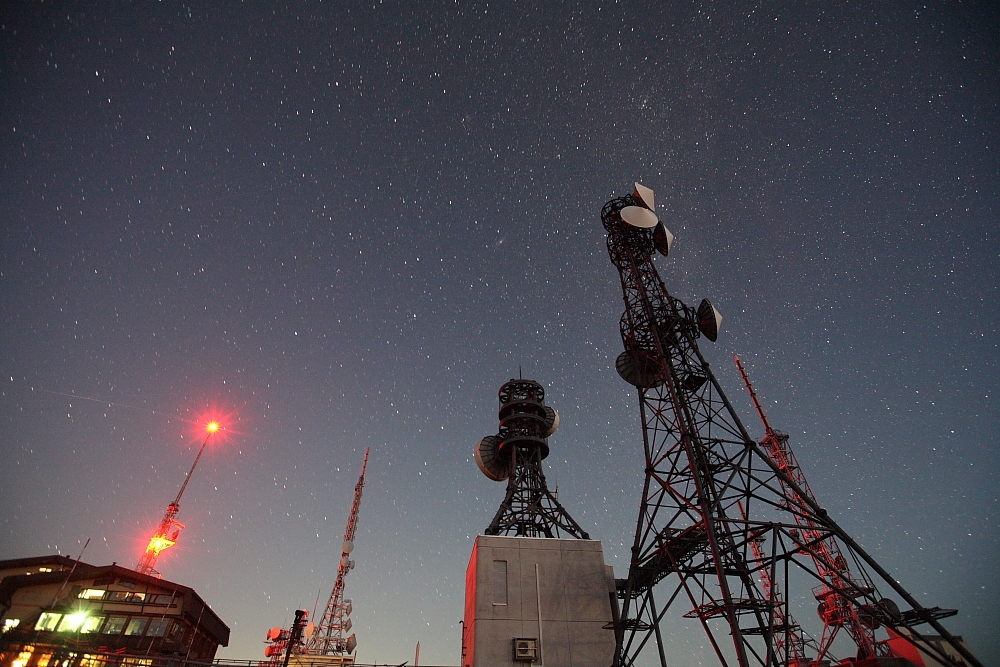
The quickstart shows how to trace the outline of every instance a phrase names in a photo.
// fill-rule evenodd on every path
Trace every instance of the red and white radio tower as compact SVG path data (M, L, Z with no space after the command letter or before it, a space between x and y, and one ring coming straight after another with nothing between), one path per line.
M353 502L344 536L341 558L338 565L338 573L334 587L321 620L312 633L307 642L303 653L313 655L345 655L353 653L357 644L355 635L343 636L350 631L352 623L349 617L352 607L352 601L343 597L346 575L354 566L354 561L350 560L358 519L359 511L365 480L365 472L369 450L366 449L361 472L355 490Z
M293 624L291 631L276 627L268 631L266 636L269 644L265 649L265 655L269 660L258 663L258 667L286 667L292 654L304 656L327 656L322 662L327 665L349 665L354 663L353 653L357 645L355 634L344 636L353 626L349 617L352 611L352 600L344 599L345 577L355 564L349 557L352 552L365 478L365 473L369 452L366 448L359 480L356 484L353 502L346 528L335 584L319 625L305 628L306 641L303 645L299 640L301 635ZM296 612L298 620L305 623L306 611Z
M206 426L206 437L174 501L170 503L158 527L151 538L144 553L135 569L139 573L158 578L162 576L155 568L160 553L176 544L180 532L185 526L175 519L180 509L179 504L182 496L209 440L220 428L219 422L211 421Z

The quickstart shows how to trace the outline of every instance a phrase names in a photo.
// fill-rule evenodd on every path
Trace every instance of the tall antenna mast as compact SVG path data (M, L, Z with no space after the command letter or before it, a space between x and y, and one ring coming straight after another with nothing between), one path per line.
M185 526L175 519L180 509L180 501L185 490L210 438L219 430L220 426L218 422L212 421L206 425L206 436L192 465L186 476L174 501L169 504L163 517L147 546L135 569L138 573L159 578L162 576L155 568L160 553L176 544L180 532Z
M817 661L824 660L842 627L859 647L874 656L877 642L870 613L848 598L836 595L836 591L865 584L854 577L834 535L827 532L808 515L793 513L799 527L799 541L813 545L811 551L816 570L823 582L812 591L819 604L819 613L824 625L816 656ZM759 443L775 463L799 489L815 502L815 497L789 444L789 436L772 428L741 361L735 354L734 360L765 430L765 434ZM778 479L785 494L793 493L791 486L782 478ZM948 609L948 615L958 613ZM893 610L898 614L898 607Z
M826 628L816 655L804 659L816 666L832 658L829 649L837 630L843 626L856 650L855 663L869 665L896 654L892 643L901 638L946 666L981 665L958 638L951 635L939 621L954 611L923 607L816 502L776 431L768 431L779 443L768 449L751 439L699 348L698 338L716 341L722 317L706 298L696 310L669 294L653 263L654 254L669 254L674 237L655 214L654 191L636 182L633 193L607 201L601 212L610 259L619 272L625 309L619 323L624 350L615 361L619 376L638 390L644 480L627 579L615 581L622 609L613 622L616 644L613 667L632 667L643 649L657 647L660 666L667 667L660 623L669 612L679 612L695 627L701 627L720 665L781 667L801 664L806 647L788 612L791 596L811 578ZM874 641L874 631L882 625L890 630L888 641ZM940 637L931 640L916 629L929 624ZM880 591L880 587L911 607L904 611ZM846 563L853 561L857 577L847 572ZM758 413L769 428L758 400Z
M346 575L356 564L349 558L354 548L354 541L365 478L365 472L369 451L366 447L361 473L355 487L354 499L346 527L336 581L322 618L307 641L302 654L342 656L353 653L357 644L355 635L344 636L351 629L352 623L349 617L352 610L352 600L343 598Z

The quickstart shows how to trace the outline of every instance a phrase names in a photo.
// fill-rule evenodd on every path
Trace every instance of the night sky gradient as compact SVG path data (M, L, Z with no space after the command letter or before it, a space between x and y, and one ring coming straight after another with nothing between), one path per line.
M0 559L61 552L94 564L134 564L198 450L198 419L224 414L227 434L207 450L181 503L182 539L158 564L165 577L194 587L233 629L226 658L261 659L265 630L328 598L363 450L372 449L347 595L353 599L360 661L409 661L419 640L423 664L458 664L465 568L474 537L488 525L504 494L471 460L474 442L496 431L497 389L519 372L542 383L562 419L546 472L561 501L624 577L641 489L641 444L636 392L614 373L623 305L617 273L607 257L599 208L638 180L655 189L659 214L676 236L673 254L656 262L669 290L690 305L708 295L725 316L720 340L701 347L753 435L762 431L730 357L741 354L774 426L787 432L819 502L925 605L960 609L946 624L987 664L1000 664L1000 464L998 458L1000 211L1000 15L995 4L968 2L580 3L392 2L166 2L4 3L0 16ZM667 659L677 666L715 663L704 635L696 628L668 636ZM815 600L797 600L792 613L815 624Z

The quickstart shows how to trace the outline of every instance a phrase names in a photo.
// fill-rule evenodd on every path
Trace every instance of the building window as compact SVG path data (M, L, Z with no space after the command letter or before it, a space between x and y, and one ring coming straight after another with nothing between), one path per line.
M89 634L98 632L102 624L105 617L101 614L96 616L88 616L84 622L80 629L81 634Z
M142 617L133 617L129 622L126 628L125 635L130 636L141 636L145 629L147 623L147 619Z
M142 602L145 598L145 593L128 591L112 591L108 593L106 600L110 602L122 602L135 603Z
M35 626L35 631L54 631L62 615L63 614L49 612L45 612L41 614Z
M147 630L146 635L150 637L161 637L165 636L171 620L162 618L160 619L152 619Z
M89 589L85 589L79 593L78 597L81 599L95 600L99 600L104 598L106 591L102 589L95 589L91 588Z
M493 605L508 605L508 580L507 561L499 560L493 561Z
M35 663L35 667L48 667L52 657L52 653L46 653L38 656Z
M79 629L86 619L86 615L83 611L70 614L66 614L63 618L58 627L58 632L74 632Z
M19 626L20 620L21 619L9 618L4 620L4 623L2 629L0 629L0 632L6 633Z
M127 619L125 616L110 616L107 621L103 629L103 634L120 634L125 626Z
M150 596L147 599L147 604L166 605L176 605L179 598L174 594L158 594L160 595Z
M105 663L105 659L101 655L91 654L84 654L81 659L78 667L104 667Z

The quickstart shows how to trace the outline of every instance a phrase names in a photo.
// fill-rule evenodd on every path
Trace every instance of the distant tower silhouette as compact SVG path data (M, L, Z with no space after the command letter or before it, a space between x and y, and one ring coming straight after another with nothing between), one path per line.
M507 535L549 538L567 536L582 539L590 539L588 534L572 518L547 487L541 463L549 454L547 438L555 432L559 423L558 413L544 404L544 388L534 380L512 379L499 390L499 431L497 435L485 437L476 444L475 460L483 474L496 482L507 480L507 490L505 498L489 527L485 530L486 535Z
M601 212L610 259L619 272L625 305L619 328L625 349L616 360L617 373L638 391L645 476L627 579L615 581L621 608L614 624L616 644L613 667L631 667L643 649L657 647L660 665L667 667L660 624L669 611L679 611L704 631L720 665L787 667L830 663L835 635L856 652L854 667L878 667L886 658L918 656L917 647L945 666L981 665L966 647L938 622L955 611L924 607L828 515L811 494L784 438L765 423L766 434L760 445L749 436L697 345L700 337L716 341L722 317L706 298L696 310L669 294L653 263L654 254L668 255L674 238L654 213L653 191L637 183L633 193L607 202ZM818 643L810 641L789 614L790 600L801 604L803 584L818 600L824 635ZM881 591L894 593L910 607L904 611ZM917 628L929 624L939 637L922 636ZM888 628L888 640L876 640L875 630Z

